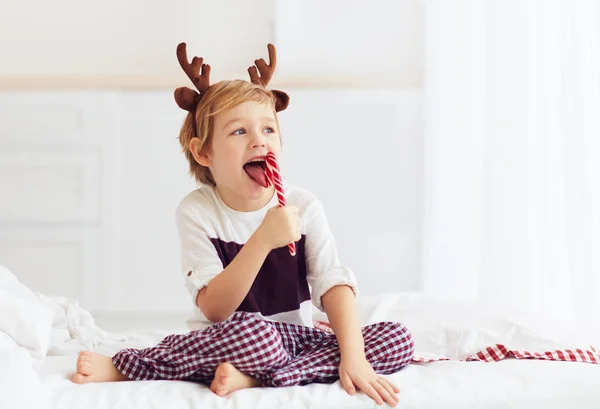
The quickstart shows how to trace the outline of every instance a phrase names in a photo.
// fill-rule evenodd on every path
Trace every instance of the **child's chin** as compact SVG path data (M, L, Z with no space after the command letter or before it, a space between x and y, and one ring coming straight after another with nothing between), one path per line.
M252 199L259 199L266 194L268 189L253 181L250 183L248 191Z

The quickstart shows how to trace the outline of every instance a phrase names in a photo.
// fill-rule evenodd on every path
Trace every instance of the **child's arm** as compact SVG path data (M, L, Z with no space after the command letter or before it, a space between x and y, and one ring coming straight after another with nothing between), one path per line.
M179 233L182 243L182 254L187 264L192 265L194 270L188 273L188 279L197 291L195 302L206 318L212 322L219 322L227 319L238 307L245 298L269 252L274 248L282 247L288 243L300 239L300 222L298 216L298 209L292 206L288 206L284 208L276 207L269 210L259 227L228 266L224 268L212 244L204 231L195 223L190 215L180 214L178 218Z
M341 360L339 370L340 380L346 391L352 395L356 392L356 388L360 389L373 399L378 405L382 405L385 400L392 407L397 403L393 394L399 390L388 381L378 376L367 360L364 349L364 341L360 325L358 312L354 294L348 286L334 286L322 298L324 308L339 344Z
M253 235L243 247L231 263L198 292L196 303L206 318L212 322L218 322L226 320L236 309L241 303L250 289L259 270L271 249L257 235Z
M315 200L306 224L306 237L307 277L312 288L313 302L315 306L325 312L334 331L339 345L341 359L339 368L340 380L346 391L351 394L355 393L357 388L366 393L380 405L385 401L393 407L396 403L393 394L398 389L383 378L378 377L366 358L364 342L356 302L357 286L353 273L338 260L336 244L321 204Z
M336 335L342 356L364 356L364 341L361 328L354 294L351 288L342 284L341 286L335 286L328 290L322 298L323 306L333 330Z

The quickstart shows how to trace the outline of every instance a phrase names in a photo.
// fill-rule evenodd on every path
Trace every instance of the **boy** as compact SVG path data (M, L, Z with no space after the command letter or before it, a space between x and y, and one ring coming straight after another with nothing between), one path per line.
M336 247L321 204L311 193L293 186L286 186L287 207L278 206L274 186L268 182L265 170L265 155L271 151L277 158L282 151L277 113L287 107L290 97L283 92L265 89L275 69L275 48L269 44L270 65L260 59L249 70L251 82L239 80L225 81L210 85L210 68L197 56L189 64L183 42L177 52L179 62L198 90L180 88L174 93L177 104L188 112L179 139L193 175L202 186L185 197L177 209L177 222L181 244L181 257L187 286L196 307L189 334L168 336L156 347L141 350L125 349L111 358L85 352L80 355L77 374L72 378L77 383L134 379L184 379L210 383L210 389L222 396L243 388L261 386L287 386L340 380L347 393L355 394L357 387L379 403L397 404L398 388L380 375L396 372L409 363L415 347L407 328L398 323L376 323L361 330L355 301L356 281L351 271L339 262ZM326 313L335 335L314 328L312 324L311 303ZM286 246L294 241L298 252L292 256Z

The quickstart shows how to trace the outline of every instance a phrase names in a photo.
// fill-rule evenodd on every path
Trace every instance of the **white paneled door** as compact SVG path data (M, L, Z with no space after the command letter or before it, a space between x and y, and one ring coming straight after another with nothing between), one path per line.
M41 293L75 298L86 308L96 312L103 308L104 277L111 258L111 249L106 245L107 239L113 234L116 209L112 206L114 193L110 187L119 176L114 172L114 153L118 151L118 96L108 92L12 91L0 93L0 264L10 269L24 284Z

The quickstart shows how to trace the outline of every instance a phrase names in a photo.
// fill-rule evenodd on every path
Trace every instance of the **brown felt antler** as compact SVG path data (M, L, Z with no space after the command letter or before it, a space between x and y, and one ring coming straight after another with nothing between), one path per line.
M188 59L186 48L186 43L182 42L177 47L177 56L180 66L192 82L198 91L197 92L187 87L180 87L175 90L174 94L177 105L184 110L191 112L195 109L200 99L206 92L210 86L210 72L211 68L208 64L204 64L202 57L194 57L190 63ZM248 70L251 82L266 88L272 77L276 66L276 52L275 48L272 44L268 44L269 64L265 63L264 59L255 60L255 66L250 67ZM275 102L275 110L278 112L286 109L289 103L289 96L284 92L277 90L272 90Z
M180 65L195 86L199 93L187 87L180 87L175 90L175 100L179 107L190 112L194 109L199 99L206 91L210 86L210 66L203 63L203 58L195 56L190 64L188 60L186 48L186 43L180 43L177 48L177 57Z
M269 64L267 64L263 58L254 61L255 66L251 66L248 70L250 76L251 82L266 87L270 81L272 77L275 70L276 64L276 53L275 48L272 44L268 44ZM257 68L260 73L260 78L258 75Z
M251 82L258 85L261 85L266 88L272 77L276 67L276 50L273 44L268 44L269 64L267 64L263 58L254 61L255 65L248 68L248 74L249 72ZM289 103L289 96L285 92L277 90L271 90L275 98L275 108L277 112L286 109ZM258 74L258 73L260 73L260 78Z

